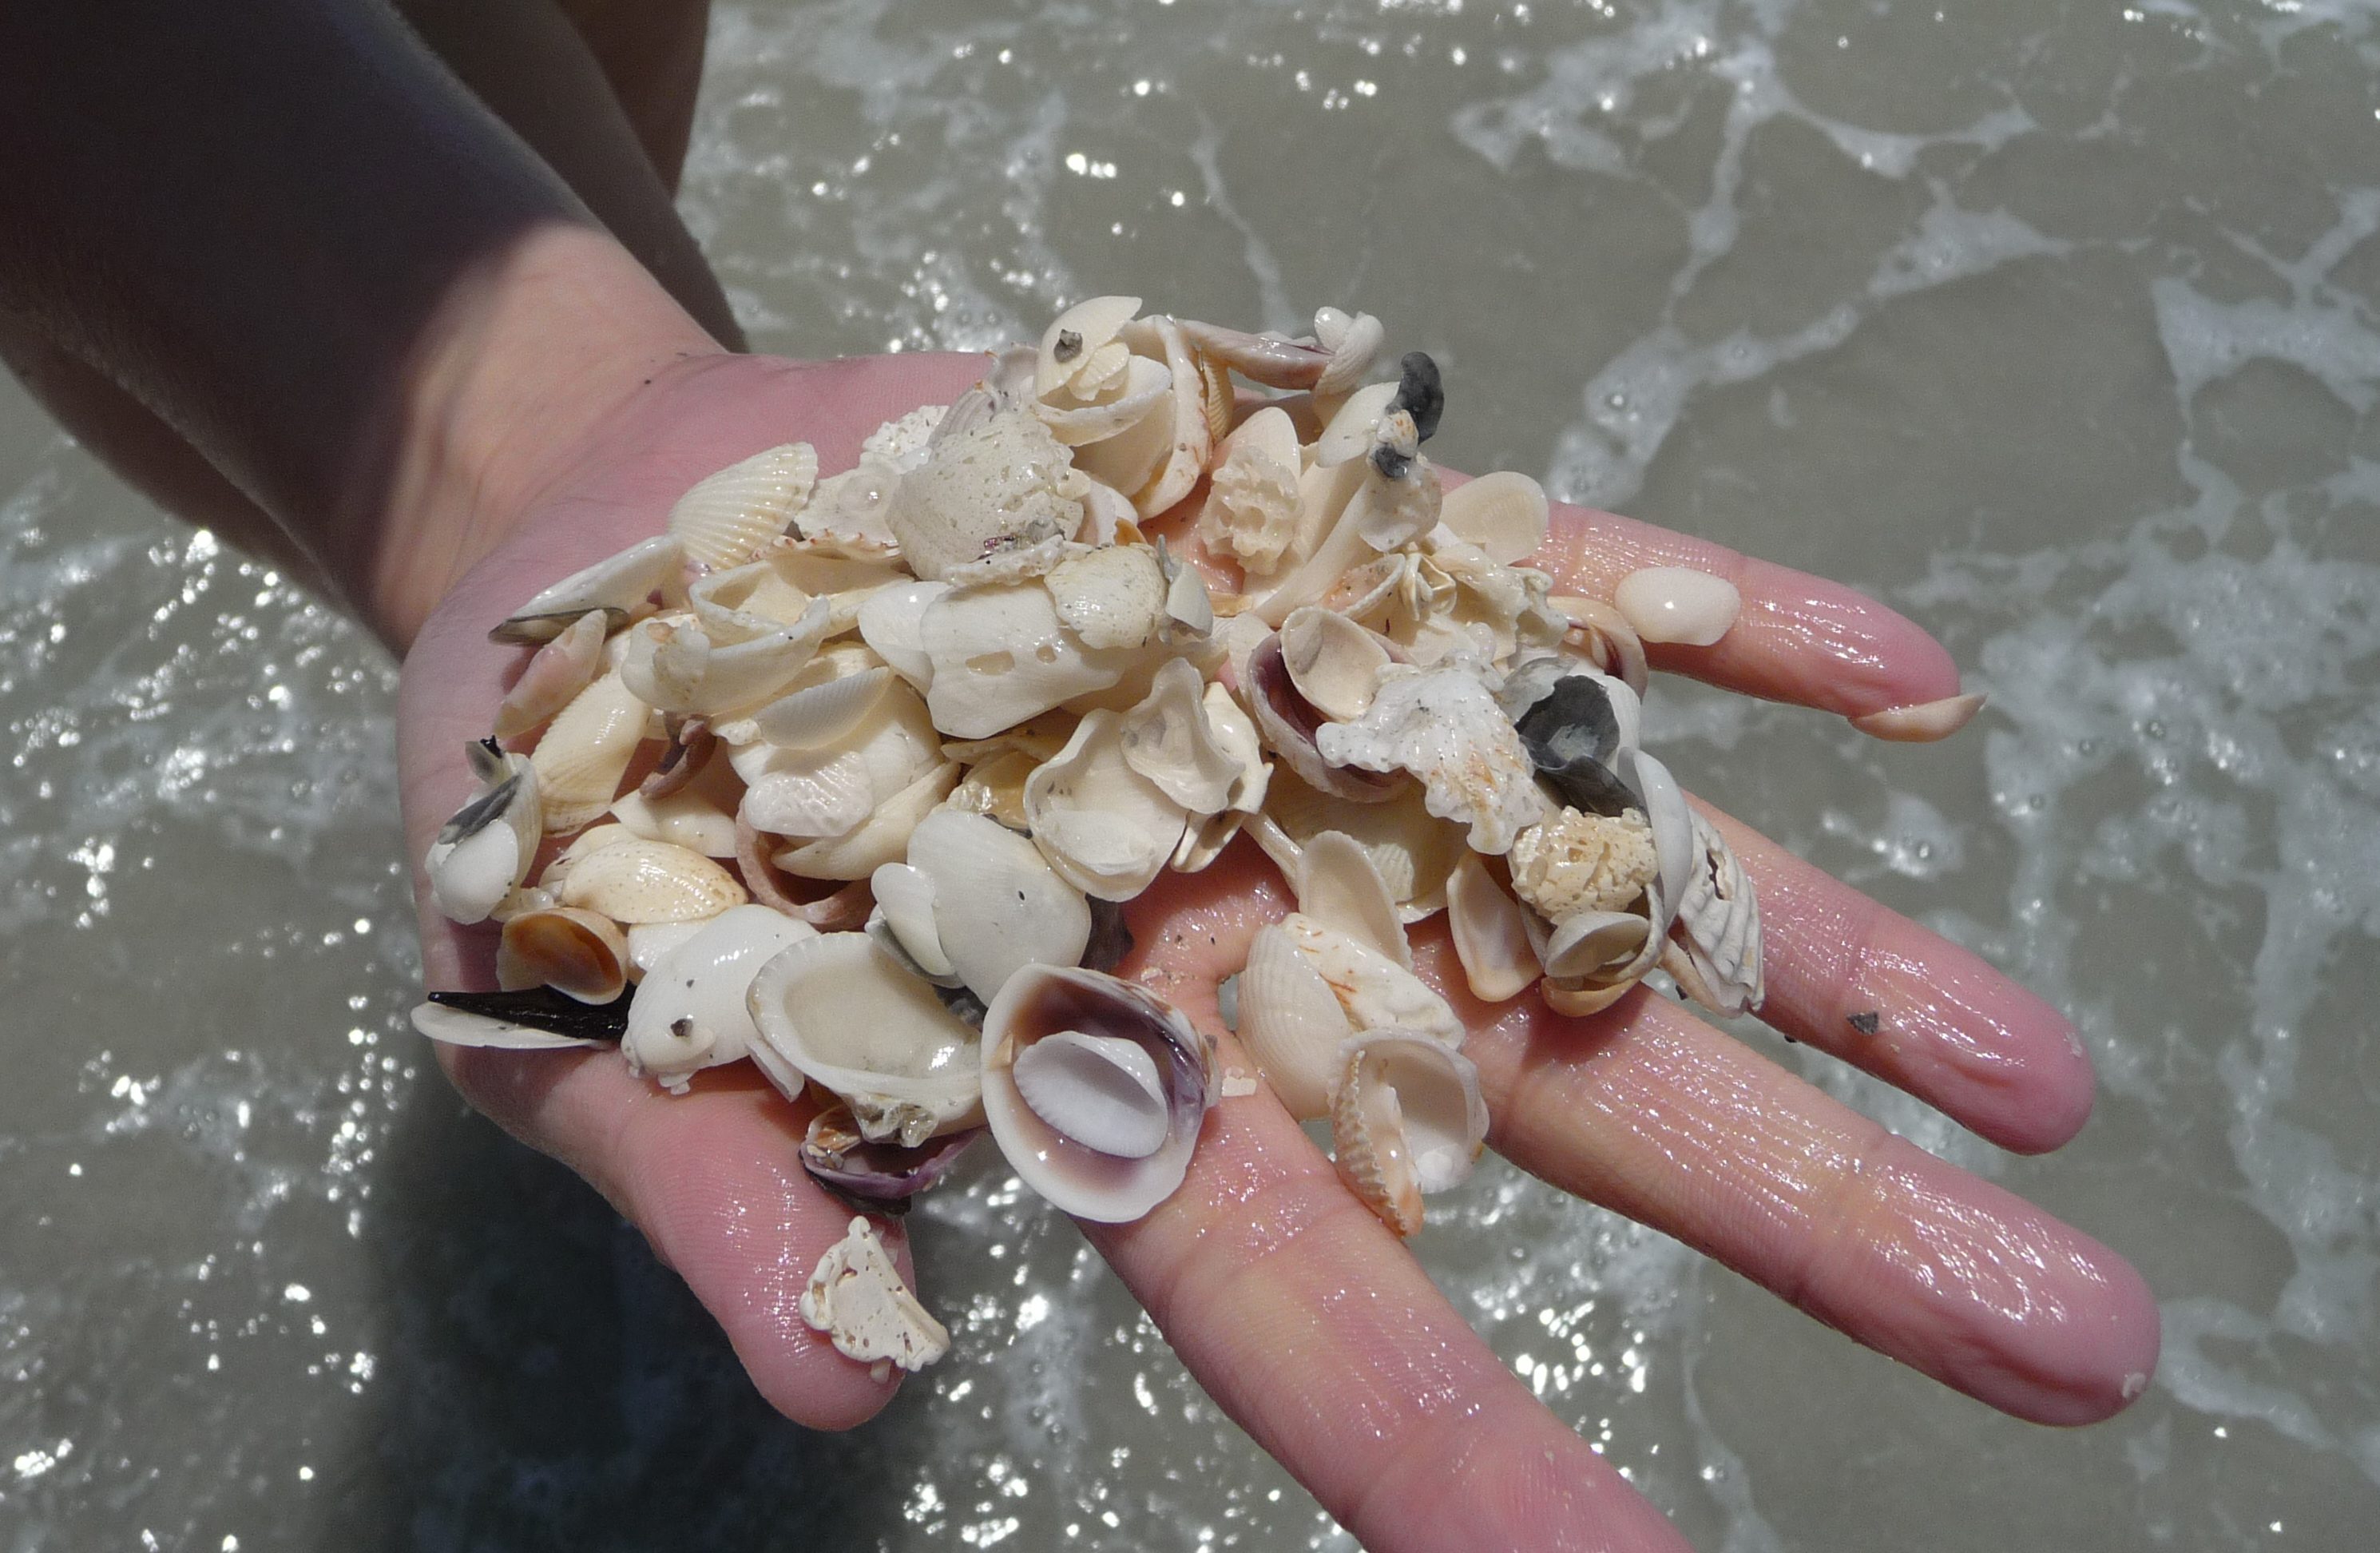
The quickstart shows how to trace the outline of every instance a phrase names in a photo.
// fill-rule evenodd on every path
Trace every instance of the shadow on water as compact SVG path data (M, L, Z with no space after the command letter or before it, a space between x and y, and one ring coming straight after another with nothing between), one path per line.
M911 1464L889 1446L927 1395L914 1386L874 1424L846 1436L817 1433L784 1421L759 1398L715 1324L630 1226L578 1179L468 1111L435 1073L427 1073L378 1170L381 1186L362 1248L382 1288L382 1361L367 1396L378 1401L346 1448L306 1547L504 1550L874 1545L896 1510Z

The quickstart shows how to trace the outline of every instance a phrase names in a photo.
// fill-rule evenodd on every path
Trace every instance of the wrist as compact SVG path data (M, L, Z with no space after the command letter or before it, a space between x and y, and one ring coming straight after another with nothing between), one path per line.
M725 352L613 238L589 226L555 223L538 227L451 288L397 385L376 469L358 471L353 524L361 531L347 582L368 621L383 639L401 648L455 581L505 539L560 475L584 459L604 426L640 396L677 376L685 364Z

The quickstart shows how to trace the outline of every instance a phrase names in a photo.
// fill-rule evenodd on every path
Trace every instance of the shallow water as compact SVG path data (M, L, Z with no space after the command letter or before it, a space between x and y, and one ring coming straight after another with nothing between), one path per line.
M1417 1242L1438 1280L1524 1378L1707 1548L2358 1546L2380 1512L2380 17L2370 4L1877 6L1790 0L1529 6L942 4L723 5L685 202L761 348L812 353L998 342L1082 294L1128 288L1179 312L1291 328L1321 301L1366 306L1448 370L1447 462L1539 472L1559 491L1859 583L1926 622L1994 699L1975 729L1942 747L1880 747L1815 716L1665 686L1652 736L1703 791L1861 887L1985 954L2076 1017L2103 1078L2090 1128L2047 1160L2007 1158L1912 1103L1752 1031L1747 1038L1912 1136L2061 1213L2135 1259L2162 1300L2167 1351L2148 1395L2111 1425L2058 1433L2009 1421L1849 1344L1673 1244L1493 1167ZM990 1166L921 1210L919 1262L955 1351L856 1436L808 1437L764 1412L698 1309L590 1193L464 1114L400 1018L416 993L388 768L393 668L355 632L260 569L160 520L0 389L0 976L12 1065L0 1119L0 1548L858 1547L1338 1547L1348 1541L1208 1402L1079 1239Z

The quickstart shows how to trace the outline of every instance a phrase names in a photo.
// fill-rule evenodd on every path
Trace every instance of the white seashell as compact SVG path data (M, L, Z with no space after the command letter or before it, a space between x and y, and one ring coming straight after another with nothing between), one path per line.
M1653 831L1658 865L1658 890L1651 892L1657 908L1650 934L1656 942L1667 935L1675 911L1683 895L1695 860L1691 808L1665 764L1641 749L1622 749L1614 758L1614 770L1639 798Z
M1170 1110L1163 1080L1156 1062L1144 1046L1129 1038L1060 1029L1024 1047L1013 1061L1014 1082L1020 1101L1059 1135L1099 1153L1131 1159L1147 1158L1163 1145L1169 1132Z
M1515 471L1498 471L1474 479L1442 495L1439 520L1463 540L1477 546L1492 560L1509 568L1532 556L1544 541L1549 526L1549 505L1542 488L1536 480Z
M870 916L871 926L879 914L902 949L926 976L938 981L954 975L952 962L942 948L934 913L936 888L932 875L905 863L889 862L879 866L870 875L871 890L876 902L876 915Z
M1438 525L1442 505L1442 489L1434 467L1418 453L1419 442L1411 415L1399 409L1381 419L1379 438L1366 461L1364 480L1351 499L1341 524L1354 529L1374 551L1390 552L1421 538Z
M510 991L548 985L578 1001L597 1005L610 1003L626 990L629 949L619 926L598 913L569 907L519 912L504 924L497 958L499 987Z
M843 835L822 838L774 855L775 866L798 876L821 879L863 880L884 863L900 860L917 824L949 795L960 774L958 764L947 762L929 770L883 801L858 826Z
M1331 986L1298 949L1295 937L1280 924L1261 927L1251 940L1247 960L1238 978L1236 1036L1284 1107L1298 1120L1313 1119L1329 1114L1330 1092L1339 1076L1340 1048L1354 1030Z
M1449 1004L1413 972L1357 939L1293 911L1279 923L1297 950L1329 984L1356 1034L1392 1027L1419 1031L1457 1047L1463 1044L1466 1033Z
M1161 356L1171 375L1170 407L1162 405L1125 434L1086 446L1081 462L1084 471L1128 495L1141 519L1153 519L1190 494L1204 471L1212 444L1197 365L1179 323L1169 317L1158 316L1127 324L1119 334L1138 356ZM1100 454L1106 449L1145 435L1152 424L1165 431L1154 470L1138 484L1131 483L1127 468L1113 468Z
M497 708L492 731L498 740L516 738L552 717L582 691L599 670L611 617L600 609L584 615L538 649Z
M751 983L747 1001L757 1029L751 1057L788 1095L799 1096L804 1077L844 1100L868 1141L897 1140L907 1147L981 1121L981 1078L976 1033L945 1008L932 987L898 966L865 933L832 933L796 942L764 963Z
M540 887L516 886L501 899L486 919L501 924L521 912L551 909L559 903L552 891Z
M698 622L650 620L634 629L621 673L637 696L662 710L721 719L780 692L808 665L831 630L832 608L825 599L812 599L798 622L751 639L722 645L712 643Z
M1463 843L1463 829L1430 815L1421 789L1406 782L1385 802L1352 804L1313 789L1291 774L1275 773L1266 800L1267 813L1296 850L1327 829L1345 832L1363 846L1397 902L1401 918L1409 923L1429 916L1445 905L1448 878L1461 859L1471 854Z
M952 807L992 818L1003 826L1021 832L1028 827L1023 806L1024 785L1040 761L1022 750L1008 750L969 768L948 800Z
M1314 456L1317 466L1328 470L1369 454L1377 439L1379 423L1399 394L1400 383L1389 382L1370 385L1354 391L1329 422L1315 444Z
M1618 583L1613 602L1642 641L1707 647L1720 640L1741 611L1741 596L1735 586L1726 580L1690 567L1657 567L1632 571Z
M1125 755L1121 716L1102 709L1087 715L1060 755L1037 769L1025 785L1025 808L1034 841L1059 875L1091 896L1116 901L1129 900L1146 889L1169 861L1187 825L1187 811L1155 782L1135 769Z
M948 583L910 581L889 584L871 592L859 608L856 623L864 642L886 663L921 691L929 688L933 664L922 642L921 620L928 606L951 591Z
M1072 537L1081 530L1085 516L1081 501L1072 491L1072 461L1066 449L1029 410L996 413L983 425L937 443L924 463L903 478L886 516L903 556L917 579L933 581L999 545Z
M1232 796L1246 776L1245 752L1227 748L1208 721L1205 682L1187 659L1169 659L1154 677L1149 694L1123 715L1120 727L1123 759L1133 769L1157 785L1167 797L1196 815L1213 815L1231 806ZM1254 746L1253 725L1248 726L1249 746Z
M1649 923L1644 916L1632 912L1587 910L1564 918L1545 934L1541 943L1534 934L1531 938L1547 975L1558 979L1596 979L1631 963L1646 946Z
M1520 905L1498 884L1479 858L1466 850L1447 883L1447 911L1451 938L1472 995L1484 1003L1499 1003L1518 996L1543 974Z
M1090 937L1091 915L1082 892L1055 873L1031 841L981 815L945 807L925 815L909 838L910 866L931 880L935 935L951 969L980 999L989 1004L1011 978L1029 964L1069 966L1079 963Z
M1548 922L1561 922L1582 911L1609 912L1626 911L1639 899L1658 869L1658 841L1642 811L1631 807L1615 815L1588 813L1566 807L1522 833L1508 854L1512 892Z
M933 436L951 407L931 405L920 407L894 420L883 422L861 443L862 459L878 463L903 474L923 460Z
M625 930L631 981L640 981L670 951L692 937L716 918L698 921L635 924Z
M1253 814L1262 807L1268 793L1272 767L1264 759L1255 723L1221 682L1206 683L1201 698L1208 728L1216 744L1232 759L1238 769L1228 801L1232 811Z
M442 1044L459 1046L502 1049L536 1050L595 1047L611 1044L600 1038L574 1036L425 1001L409 1010L409 1021L419 1034Z
M632 1070L648 1074L671 1091L682 1093L695 1070L744 1059L758 1033L747 1006L748 987L760 967L789 947L820 935L807 923L761 905L743 904L698 923L654 959L631 1002L621 1048Z
M1064 1212L1097 1222L1126 1222L1139 1218L1171 1196L1185 1176L1206 1111L1214 1098L1210 1044L1177 1009L1135 984L1084 969L1034 966L1011 978L986 1012L982 1047L983 1110L992 1132L1018 1177ZM1141 1071L1128 1071L1110 1058L1109 1107L1088 1105L1091 1074L1071 1063L1089 1053L1111 1052L1111 1041L1136 1046L1157 1078L1165 1131L1154 1149L1127 1155L1103 1152L1088 1138L1063 1131L1025 1098L1018 1068L1054 1067L1039 1077L1085 1081L1078 1084L1036 1084L1068 1123L1083 1121L1099 1142L1123 1142L1137 1152L1145 1140L1148 1111L1132 1100ZM1051 1064L1027 1061L1036 1046L1069 1033L1100 1043L1067 1042L1074 1049Z
M622 923L694 920L712 916L749 899L743 887L722 866L709 858L681 847L634 837L580 857L570 866L558 892L564 905L587 908Z
M818 461L814 448L807 443L792 443L759 452L699 481L674 503L668 520L669 532L680 540L689 558L713 570L723 570L753 561L771 540L784 532L809 500L817 481Z
M1758 1008L1765 997L1761 926L1754 887L1730 847L1712 824L1698 813L1691 816L1695 853L1689 878L1680 899L1676 927L1703 984L1696 1000L1719 1013L1736 1013Z
M1317 743L1321 729L1330 727L1321 712L1301 695L1288 674L1284 647L1277 632L1259 642L1247 660L1239 680L1252 721L1263 740L1297 777L1318 789L1356 803L1382 802L1393 798L1402 784L1397 777L1342 768L1323 756Z
M1326 830L1305 843L1291 879L1301 914L1348 935L1409 971L1414 967L1410 947L1390 890L1366 850L1345 833Z
M1198 520L1198 534L1210 551L1234 556L1252 575L1268 575L1281 565L1295 538L1301 508L1300 485L1302 457L1290 416L1275 406L1257 411L1220 442L1210 475L1209 490Z
M1160 625L1160 641L1181 649L1205 645L1212 635L1216 621L1212 598L1199 566L1176 556L1160 538L1157 543L1158 557L1166 581L1164 617Z
M537 774L546 832L565 836L604 814L618 794L624 775L646 734L650 708L629 690L618 671L601 675L554 716L528 759Z
M674 536L662 535L645 541L576 572L537 593L490 632L492 641L529 643L549 641L589 611L602 610L615 626L622 625L658 590L667 594L676 589L684 560L683 545Z
M1600 670L1624 680L1641 699L1648 681L1648 666L1641 640L1623 616L1609 602L1574 595L1551 595L1547 602L1549 608L1568 621L1562 644L1566 653L1585 658Z
M907 685L888 678L878 682L875 702L856 724L832 744L792 748L757 741L732 751L729 762L747 785L740 814L762 831L805 838L839 837L853 831L879 808L943 762L924 702Z
M920 640L932 666L926 694L935 728L958 738L983 738L1048 711L1075 697L1112 686L1140 662L1140 654L1128 649L1091 649L1062 624L1048 589L1037 581L946 594L927 604L920 625Z
M559 851L548 865L540 880L540 887L548 892L558 892L569 871L577 862L598 850L637 839L636 834L618 822L608 821L585 828Z
M858 1362L915 1372L940 1359L948 1351L950 1336L901 1281L899 1271L865 1218L855 1217L844 1238L828 1250L809 1277L796 1304L806 1325L827 1336L838 1351Z
M1405 769L1422 780L1429 813L1468 825L1467 843L1475 850L1497 855L1508 850L1518 832L1541 819L1546 806L1534 780L1534 766L1512 726L1475 675L1460 666L1393 674L1382 681L1377 698L1358 723L1323 725L1315 732L1316 746L1326 763L1378 772Z
M1114 360L1122 364L1123 378L1111 397L1105 395L1086 403L1036 401L1033 410L1058 441L1073 447L1098 442L1125 431L1172 399L1172 374L1163 363L1135 355L1117 345Z
M735 855L735 814L722 806L706 785L683 788L660 799L649 799L638 792L625 793L613 804L610 813L629 831L641 838L671 844L719 860ZM718 762L717 766L726 770L726 762Z
M1946 738L1966 726L1985 703L1982 693L1967 693L1921 703L1889 708L1847 719L1854 728L1872 737L1890 741L1910 742L1931 741Z
M1388 645L1377 634L1331 610L1306 606L1292 612L1280 628L1283 665L1299 693L1327 717L1342 722L1360 719L1372 704L1381 674L1396 660Z
M1474 1063L1423 1033L1384 1030L1350 1040L1331 1113L1335 1165L1351 1190L1402 1238L1417 1231L1423 1218L1422 1194L1449 1189L1466 1179L1484 1145L1489 1119Z
M699 579L688 589L688 606L710 642L722 645L749 641L778 632L801 621L813 601L813 593L795 582L783 564L781 551L762 559Z
M1031 392L1038 399L1072 383L1101 349L1112 342L1123 326L1139 314L1141 300L1134 297L1110 296L1088 299L1061 312L1043 331L1036 361Z
M1315 336L1321 348L1330 353L1330 362L1311 387L1318 398L1344 394L1355 389L1373 366L1385 341L1385 327L1378 318L1364 312L1350 315L1337 308L1319 308L1314 317Z
M879 666L796 689L760 707L750 718L760 740L778 748L814 749L845 740L863 725L896 682L893 669Z
M467 757L481 787L443 826L425 855L424 868L435 904L450 920L467 925L487 920L526 879L543 833L543 803L539 776L528 758L497 751L491 742L467 745Z
M1084 475L1082 498L1086 511L1085 525L1078 537L1083 543L1095 545L1111 544L1138 532L1138 515L1128 497L1081 470L1076 471Z
M1062 561L1049 571L1044 581L1059 620L1091 649L1127 649L1142 647L1157 631L1164 617L1169 589L1155 549L1144 544L1116 544L1091 549Z
M891 465L868 459L855 468L820 482L809 503L795 514L794 526L802 538L815 544L837 546L845 556L890 556L897 552L897 544L886 518L901 476Z

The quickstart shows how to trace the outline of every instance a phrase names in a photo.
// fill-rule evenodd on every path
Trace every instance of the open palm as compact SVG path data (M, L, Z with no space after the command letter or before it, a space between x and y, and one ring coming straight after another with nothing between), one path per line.
M2116 1411L2143 1385L2156 1348L2155 1310L2136 1274L2102 1246L1853 1113L1665 998L1640 988L1588 1021L1554 1016L1533 997L1489 1008L1468 997L1441 921L1415 929L1415 963L1464 1017L1501 1152L1524 1169L1690 1243L1852 1336L2008 1412L2050 1423L2084 1423ZM1507 1372L1281 1108L1262 1091L1213 1108L1184 1186L1142 1221L1086 1229L1215 1398L1369 1547L1674 1547L1667 1523ZM441 1047L442 1061L474 1106L585 1176L643 1230L722 1324L762 1393L793 1419L832 1428L866 1420L892 1392L801 1322L795 1303L808 1272L851 1216L804 1174L794 1153L806 1117L747 1067L707 1070L683 1098L663 1094L610 1053L520 1053ZM496 550L455 583L406 660L399 725L407 831L413 857L471 788L462 747L483 735L522 654L488 642L487 628L547 582L658 531L674 499L701 476L770 445L810 441L827 472L849 467L876 424L922 403L946 402L981 373L981 358L939 355L802 364L749 357L710 358L662 373L571 457ZM1716 815L1761 894L1771 1024L1887 1079L2001 1145L2028 1153L2057 1147L2088 1115L2092 1078L2068 1026L2055 1012L1967 954ZM1847 590L1619 518L1558 507L1541 565L1562 592L1605 596L1630 569L1684 563L1733 579L1745 607L1718 646L1653 648L1654 666L1849 716L1953 694L1957 677L1945 653L1907 621ZM1205 874L1166 876L1126 909L1137 948L1124 966L1219 1035L1216 982L1244 963L1250 935L1292 902L1253 844L1239 843ZM430 984L492 986L494 929L455 927L430 907L417 876Z

